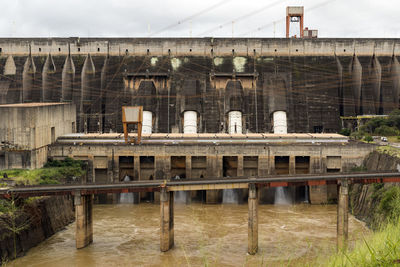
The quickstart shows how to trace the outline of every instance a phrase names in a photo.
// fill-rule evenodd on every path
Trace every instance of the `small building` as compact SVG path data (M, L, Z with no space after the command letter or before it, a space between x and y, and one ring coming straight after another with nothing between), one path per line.
M0 105L0 169L8 169L27 168L32 169L41 167L47 162L48 146L56 141L57 137L67 134L75 132L76 126L76 109L74 104L68 103L22 103L18 104L12 104Z

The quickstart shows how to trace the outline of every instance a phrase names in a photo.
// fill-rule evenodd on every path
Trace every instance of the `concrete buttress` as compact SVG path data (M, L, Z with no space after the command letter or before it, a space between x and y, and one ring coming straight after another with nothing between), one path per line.
M167 189L164 187L162 187L160 193L160 251L165 252L172 248L174 244L174 192L167 192Z
M258 199L257 195L258 191L256 185L254 184L249 184L248 211L248 252L251 256L252 255L256 254L258 250Z
M93 203L93 199L92 195L83 195L82 196L80 192L76 192L74 199L75 206L76 226L76 248L78 249L83 248L87 246L93 242Z

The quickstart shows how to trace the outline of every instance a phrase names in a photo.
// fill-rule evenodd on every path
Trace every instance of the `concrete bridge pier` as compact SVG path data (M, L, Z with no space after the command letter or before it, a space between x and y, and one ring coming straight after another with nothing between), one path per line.
M256 254L258 250L258 195L258 191L256 185L251 183L249 185L248 208L248 252L251 256L252 255Z
M75 208L76 224L76 248L78 249L83 248L87 246L93 242L93 195L82 195L81 192L75 192L74 199Z
M165 252L172 248L174 244L174 191L167 192L166 187L161 187L160 194L160 251Z
M337 225L337 246L338 250L344 250L347 248L348 232L348 207L349 203L348 188L348 182L346 179L342 179L344 180L339 181L339 194L338 198Z

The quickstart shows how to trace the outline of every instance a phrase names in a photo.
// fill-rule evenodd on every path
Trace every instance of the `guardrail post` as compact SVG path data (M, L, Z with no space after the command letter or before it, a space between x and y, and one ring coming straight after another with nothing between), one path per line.
M250 183L249 186L248 209L248 252L251 256L252 255L256 254L258 250L258 199L257 195L258 191L256 186L254 183Z
M93 242L93 222L92 220L93 216L92 211L93 213L93 199L92 195L82 195L80 191L75 191L74 196L75 211L76 221L76 248L78 249L83 248Z
M347 248L348 232L348 180L346 179L342 179L339 183L339 191L337 218L337 246L338 250L344 250Z
M174 191L167 192L167 187L161 187L160 194L160 251L165 252L172 248L174 244Z

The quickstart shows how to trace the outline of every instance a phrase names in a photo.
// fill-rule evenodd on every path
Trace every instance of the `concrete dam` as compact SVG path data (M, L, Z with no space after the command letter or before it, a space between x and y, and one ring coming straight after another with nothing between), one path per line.
M121 105L143 105L144 115L144 133L286 133L334 133L347 126L341 123L340 116L353 116L367 114L387 114L399 107L400 73L400 39L348 39L206 38L0 38L0 104L35 102L72 102L77 107L77 120L73 130L79 132L122 132Z

